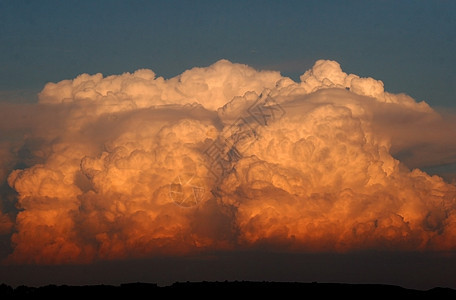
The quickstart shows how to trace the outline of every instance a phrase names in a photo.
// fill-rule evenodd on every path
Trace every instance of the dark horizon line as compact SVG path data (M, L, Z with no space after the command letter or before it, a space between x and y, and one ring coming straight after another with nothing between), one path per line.
M456 289L444 287L435 287L425 290L405 288L398 285L367 283L357 284L347 283L303 282L253 281L189 281L183 282L177 281L170 285L164 286L160 286L155 283L137 282L127 283L123 283L119 285L101 284L87 285L57 285L51 284L38 287L33 287L21 285L14 288L4 283L0 284L0 299L30 296L83 295L113 295L117 296L150 293L155 293L169 291L201 291L220 290L224 291L235 290L254 290L259 291L266 290L271 293L275 290L300 291L324 295L337 293L351 295L377 295L414 296L438 297L443 296L456 296Z

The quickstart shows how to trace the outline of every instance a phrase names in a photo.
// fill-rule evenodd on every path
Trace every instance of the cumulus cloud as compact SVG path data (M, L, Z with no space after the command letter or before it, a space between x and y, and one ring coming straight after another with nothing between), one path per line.
M191 69L174 78L165 79L148 70L109 76L83 74L74 79L47 84L39 95L39 103L25 107L3 104L0 173L5 187L1 203L14 202L16 209L1 207L0 234L11 236L13 251L8 258L9 262L52 264L161 255L178 255L214 249L230 250L263 247L285 251L348 251L364 249L421 250L454 250L456 246L456 186L437 176L432 176L414 167L438 163L454 163L456 159L455 134L451 119L444 118L424 102L418 102L406 95L387 93L381 81L345 73L336 61L320 60L296 82L273 71L260 71L244 65L221 60L208 67Z

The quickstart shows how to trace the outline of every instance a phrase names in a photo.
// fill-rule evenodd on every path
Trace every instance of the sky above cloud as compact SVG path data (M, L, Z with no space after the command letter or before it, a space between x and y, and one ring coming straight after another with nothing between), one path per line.
M47 1L1 1L0 2L0 46L1 52L0 89L5 96L29 91L25 99L32 99L45 83L73 78L82 73L112 75L148 67L166 78L173 77L194 66L207 66L221 59L247 64L256 68L277 70L296 79L318 59L331 59L340 62L348 72L382 80L391 92L405 92L417 100L440 106L454 106L456 28L455 19L456 4L452 1L231 1Z

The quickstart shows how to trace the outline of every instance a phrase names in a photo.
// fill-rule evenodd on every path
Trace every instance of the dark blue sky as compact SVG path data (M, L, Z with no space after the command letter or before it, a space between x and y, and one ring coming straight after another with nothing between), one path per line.
M246 0L218 1L170 1L42 0L38 1L0 0L0 101L33 102L46 83L75 78L82 73L121 74L143 68L151 69L159 76L170 78L196 66L203 67L222 59L249 65L255 68L276 70L296 80L319 59L337 60L345 72L382 80L386 91L397 93L403 92L436 108L456 109L456 1L381 0L369 1L305 1L301 0L255 1ZM123 283L127 281L170 282L177 280L277 280L333 282L389 283L418 288L445 286L456 288L456 261L453 256L439 256L432 253L389 253L370 251L364 253L336 254L286 254L255 251L251 253L218 253L188 258L160 257L147 260L104 262L89 265L33 266L0 265L0 283L40 285L50 283L62 284ZM427 169L431 173L447 173L454 177L456 168L452 157L444 159L453 163ZM0 237L0 258L6 256L11 246L9 233ZM9 189L4 182L0 189Z
M8 100L24 97L30 101L46 82L73 78L82 73L120 74L142 68L150 68L160 76L169 78L195 66L207 66L222 58L252 66L259 69L274 69L296 80L320 58L337 60L345 72L383 80L386 91L407 93L419 101L424 100L432 106L456 106L455 92L456 78L456 1L70 1L0 1L0 98Z

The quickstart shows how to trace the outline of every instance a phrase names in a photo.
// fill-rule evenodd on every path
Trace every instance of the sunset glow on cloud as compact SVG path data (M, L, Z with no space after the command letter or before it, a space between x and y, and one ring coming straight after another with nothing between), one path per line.
M209 250L265 249L301 252L329 251L342 252L368 249L441 251L456 250L456 185L436 175L432 176L395 158L395 153L410 152L409 164L421 165L452 162L456 154L456 133L449 129L447 121L427 104L403 94L388 93L381 81L345 73L336 61L319 60L295 82L275 71L261 71L225 60L221 60L208 67L191 69L171 79L165 79L146 69L110 76L83 74L74 79L47 84L40 93L38 104L17 106L2 103L0 129L7 134L0 140L0 180L6 182L0 209L0 234L11 235L12 251L7 262L46 264L84 263L100 260L149 257L157 255L180 255ZM19 212L7 213L3 206L15 204ZM416 147L431 142L435 147ZM437 151L444 144L446 151Z

